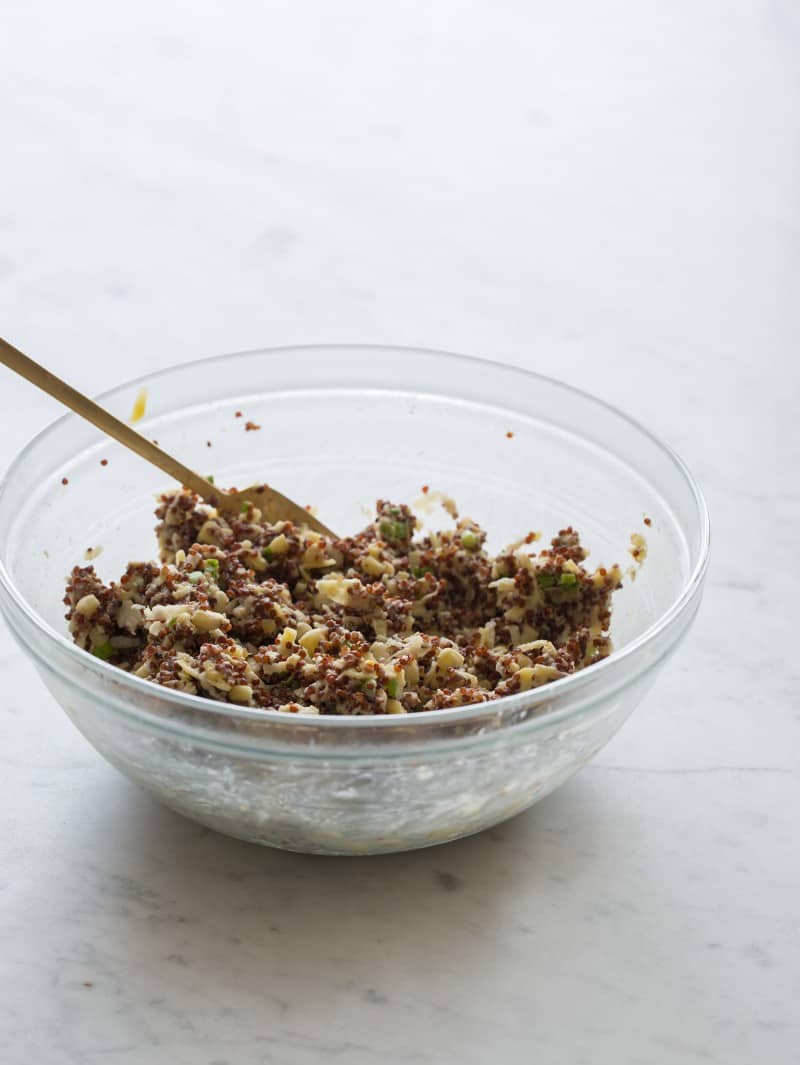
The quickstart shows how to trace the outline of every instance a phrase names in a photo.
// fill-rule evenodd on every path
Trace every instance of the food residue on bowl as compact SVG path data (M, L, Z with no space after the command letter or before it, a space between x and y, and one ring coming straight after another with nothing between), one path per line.
M648 551L648 547L646 539L643 534L634 531L630 536L630 545L628 552L634 560L635 565L631 566L627 571L627 575L632 581L636 580L638 572L641 568L647 556Z
M146 388L141 388L137 394L133 406L130 418L130 422L135 424L145 416L146 410L148 393Z
M118 582L105 585L90 566L74 568L67 586L68 625L76 643L103 660L165 687L243 706L309 714L402 714L485 702L561 679L591 665L610 654L611 597L622 581L620 567L585 569L586 552L575 529L564 527L543 550L531 550L535 533L493 556L485 550L486 532L474 521L461 517L454 529L421 534L410 507L379 500L372 522L358 534L336 540L288 522L266 523L258 510L227 518L186 490L161 495L157 509L160 561L130 563Z
M643 564L647 556L648 547L646 539L644 535L634 531L630 536L630 544L629 553L636 563L640 566Z
M422 489L422 495L413 502L412 506L415 514L431 515L438 503L454 521L458 520L459 514L457 506L454 499L442 491L431 491L429 486L425 485ZM372 511L367 511L371 515Z

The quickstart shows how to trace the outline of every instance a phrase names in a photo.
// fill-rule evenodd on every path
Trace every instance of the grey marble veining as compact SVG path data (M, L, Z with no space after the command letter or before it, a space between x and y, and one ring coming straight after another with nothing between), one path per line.
M0 1061L13 1065L268 1065L543 1062L553 1065L741 1065L800 1062L798 884L800 877L800 690L793 601L800 590L793 565L800 508L797 345L800 254L800 15L792 2L575 4L259 4L111 7L13 1L5 8L0 127L8 157L0 176L0 319L3 333L91 391L181 358L271 344L347 340L423 344L513 361L578 383L633 412L672 442L703 481L712 511L715 551L704 605L689 640L621 734L570 784L514 821L472 839L429 851L372 859L323 860L256 849L212 834L160 808L101 761L60 713L5 630L0 635L4 688L0 716ZM3 376L0 409L6 457L55 413L55 404Z

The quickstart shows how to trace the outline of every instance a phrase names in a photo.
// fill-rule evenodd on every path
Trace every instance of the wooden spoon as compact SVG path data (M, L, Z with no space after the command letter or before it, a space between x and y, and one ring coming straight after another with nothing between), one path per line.
M302 507L265 484L256 485L241 491L224 492L168 454L125 423L45 369L0 337L0 362L55 398L117 441L174 478L225 515L241 515L250 506L259 508L264 520L271 523L287 519L336 539L336 534Z

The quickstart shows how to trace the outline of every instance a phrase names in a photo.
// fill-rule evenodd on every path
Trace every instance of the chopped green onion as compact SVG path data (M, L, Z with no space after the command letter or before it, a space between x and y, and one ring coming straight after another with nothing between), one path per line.
M204 561L203 566L204 570L207 575L211 576L213 580L218 581L219 577L220 567L219 560L215 558L209 558Z
M387 694L389 698L396 699L399 693L399 680L396 678L390 678L387 683Z
M197 570L192 572L188 575L188 579L192 584L196 584L200 582L203 578L203 573Z
M167 628L173 628L177 625L178 615L174 615L167 623Z
M406 538L408 534L408 527L406 522L400 521L382 521L379 526L380 533L388 540L402 540Z
M273 553L269 547L265 547L262 551L262 555L267 562L271 562L273 559Z
M213 484L215 484L214 474L210 474L206 476L206 480L213 485Z
M242 514L246 514L251 506L250 501L246 501L242 503L241 512Z
M546 589L558 588L562 590L573 591L577 591L579 586L578 578L576 574L569 572L563 572L557 576L547 572L540 572L536 577L541 588Z
M115 649L110 642L105 641L93 649L92 654L105 661L109 660L115 652Z
M461 542L464 548L470 551L473 551L477 549L479 545L479 539L475 532L468 530L461 534Z
M413 567L411 570L412 575L416 578L419 579L423 577L427 574L432 572L431 567Z

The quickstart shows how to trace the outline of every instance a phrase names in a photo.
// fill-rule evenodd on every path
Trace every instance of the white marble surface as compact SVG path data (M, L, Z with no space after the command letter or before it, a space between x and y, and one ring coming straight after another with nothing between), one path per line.
M88 389L99 390L138 372L208 353L281 343L350 340L419 344L477 353L550 371L634 410L679 449L705 483L716 542L705 605L689 641L621 735L576 779L532 811L485 835L428 852L368 860L322 860L261 850L214 835L160 808L106 765L70 726L4 630L0 635L4 688L0 718L0 1060L7 1065L201 1065L546 1062L550 1065L742 1065L799 1062L800 707L795 609L800 447L797 416L800 243L800 11L791 0L584 2L208 3L85 4L6 0L0 78L0 318L3 333ZM0 414L4 459L55 411L26 385L2 375Z

